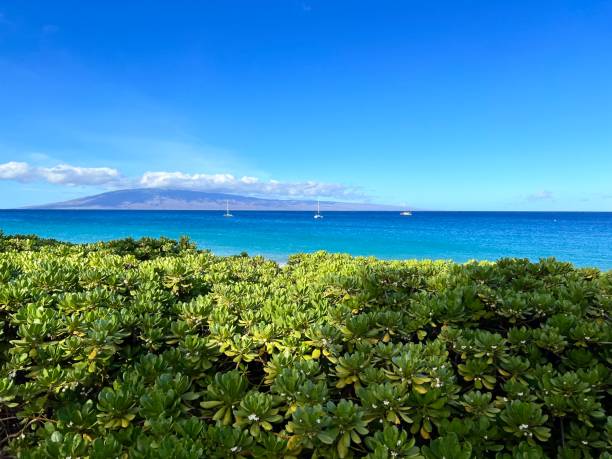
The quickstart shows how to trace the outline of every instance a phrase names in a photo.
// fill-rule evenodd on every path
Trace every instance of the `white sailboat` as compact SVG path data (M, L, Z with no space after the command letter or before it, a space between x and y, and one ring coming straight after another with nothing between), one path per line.
M320 203L318 199L317 201L317 212L314 216L315 219L322 219L323 217L324 216L320 214Z
M412 214L412 212L410 211L404 211L400 212L400 215L403 216L411 216Z
M233 216L229 211L229 202L230 201L226 200L226 214L225 212L224 217L233 217Z

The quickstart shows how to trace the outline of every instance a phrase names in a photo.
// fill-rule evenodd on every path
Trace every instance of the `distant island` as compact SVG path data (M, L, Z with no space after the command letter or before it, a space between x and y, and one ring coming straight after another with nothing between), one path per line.
M316 208L317 200L300 200L270 199L222 193L216 193L188 190L142 188L136 189L117 190L67 201L27 207L29 209L75 209L108 210L220 210L225 208L227 201L231 210L276 211L309 211ZM328 201L320 201L321 211L396 211L401 209L397 206L362 203L355 203Z

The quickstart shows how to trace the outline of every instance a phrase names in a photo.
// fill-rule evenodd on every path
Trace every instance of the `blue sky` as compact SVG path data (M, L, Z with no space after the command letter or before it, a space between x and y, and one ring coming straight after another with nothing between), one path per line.
M128 186L179 187L275 196L301 196L403 204L422 209L483 210L612 210L612 1L567 0L535 1L333 1L254 0L97 2L0 0L0 208L56 201Z

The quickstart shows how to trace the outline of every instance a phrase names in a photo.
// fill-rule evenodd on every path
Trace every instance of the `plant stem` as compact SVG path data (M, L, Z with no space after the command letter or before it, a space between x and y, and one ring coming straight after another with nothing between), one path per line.
M562 447L565 448L565 440L564 429L564 425L563 418L560 418L560 422L561 438Z

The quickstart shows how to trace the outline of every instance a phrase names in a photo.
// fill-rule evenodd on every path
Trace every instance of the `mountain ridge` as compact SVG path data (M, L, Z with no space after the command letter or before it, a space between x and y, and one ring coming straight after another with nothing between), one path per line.
M28 209L56 209L111 210L224 210L228 200L230 210L268 210L299 211L312 210L316 208L317 200L283 199L273 199L223 193L175 189L137 188L133 189L117 190L65 201L26 207ZM401 210L398 206L364 203L357 203L330 201L321 201L321 211L390 211Z

